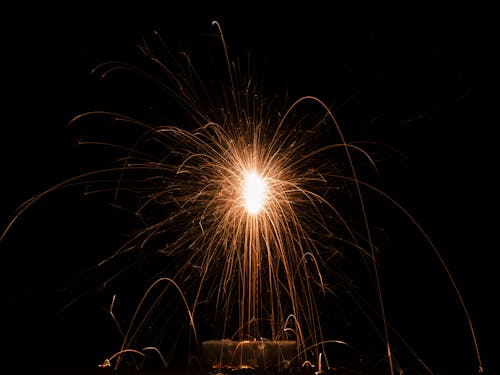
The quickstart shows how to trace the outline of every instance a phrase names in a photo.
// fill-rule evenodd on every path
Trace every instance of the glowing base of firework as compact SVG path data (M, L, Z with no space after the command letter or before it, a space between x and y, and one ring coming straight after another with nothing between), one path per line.
M286 369L294 366L297 358L297 342L293 340L282 340L278 341L266 340L240 341L225 340L211 340L202 342L202 351L203 361L206 366L213 368L244 369L244 368L263 369Z

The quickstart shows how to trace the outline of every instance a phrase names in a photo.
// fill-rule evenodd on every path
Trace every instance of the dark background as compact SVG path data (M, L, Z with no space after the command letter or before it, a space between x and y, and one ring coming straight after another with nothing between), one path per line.
M233 54L252 52L258 59L267 59L266 88L279 94L287 90L291 99L313 94L331 104L338 121L352 137L387 143L408 157L385 165L381 172L386 190L412 214L435 243L455 279L471 315L487 374L495 373L498 330L496 300L498 296L496 224L496 129L498 122L486 91L494 74L489 53L495 46L488 9L451 7L443 11L429 6L401 9L324 7L310 3L295 8L287 4L281 13L253 4L236 9L201 9L197 4L180 7L145 5L133 2L105 6L88 3L59 6L20 6L4 10L1 37L2 59L2 89L0 152L2 163L0 222L4 228L18 205L32 196L69 177L99 165L99 154L86 153L74 147L74 135L65 126L73 116L114 100L87 74L97 63L107 60L137 61L136 46L142 35L149 39L153 30L159 31L175 50L177 41L194 50L210 29L211 20L219 20ZM98 202L81 198L81 190L59 192L41 200L23 215L1 244L1 367L13 369L92 369L117 348L118 338L107 311L112 294L87 295L87 289L98 283L98 277L61 293L79 272L95 264L119 242L113 222ZM392 318L426 359L439 370L475 373L477 366L465 318L442 267L430 249L418 254L418 237L381 207L380 218L392 240L381 260ZM84 297L67 309L60 309L79 295Z

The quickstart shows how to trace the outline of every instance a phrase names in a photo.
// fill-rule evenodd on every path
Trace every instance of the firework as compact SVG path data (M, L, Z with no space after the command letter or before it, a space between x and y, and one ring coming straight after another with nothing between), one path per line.
M135 116L111 111L95 111L81 114L70 122L71 127L108 121L133 133L130 143L108 144L99 140L84 140L82 144L99 143L122 152L115 166L81 175L64 182L26 202L15 215L16 219L35 201L51 191L85 183L89 195L108 194L114 206L133 213L139 224L131 230L129 239L114 253L99 264L101 268L113 263L126 263L131 255L154 262L156 272L125 327L117 322L122 338L121 346L101 366L117 366L130 357L136 365L150 353L158 353L167 367L180 337L189 337L186 352L196 352L211 339L228 346L269 344L265 349L283 343L293 346L292 354L272 355L269 362L220 360L231 367L253 365L260 367L287 368L291 360L298 365L309 364L319 371L329 367L329 346L349 346L344 341L332 339L324 323L331 311L328 306L344 292L356 297L356 288L341 263L347 258L356 258L367 275L374 295L373 302L354 298L361 311L369 311L368 320L379 337L392 374L397 361L392 356L392 344L396 337L386 317L377 261L377 233L369 224L366 196L376 195L392 203L412 222L411 216L374 185L369 178L378 170L374 156L360 144L346 139L329 106L314 96L305 96L289 103L281 103L275 97L264 95L262 84L254 74L244 75L239 61L231 59L220 26L215 21L214 26L223 59L223 75L214 80L205 80L187 54L176 60L158 35L158 45L142 44L142 51L157 74L122 62L105 62L92 72L103 80L119 72L133 72L149 80L174 99L183 113L183 124L161 119L144 121ZM110 285L126 273L121 270L105 280ZM438 256L432 243L418 225L414 223ZM164 356L159 349L162 345L171 347ZM109 311L114 318L114 298Z

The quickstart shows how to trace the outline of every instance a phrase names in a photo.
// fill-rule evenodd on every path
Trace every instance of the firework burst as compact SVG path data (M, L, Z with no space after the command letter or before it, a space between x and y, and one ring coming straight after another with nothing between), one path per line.
M121 62L105 62L92 72L103 79L119 72L132 72L146 78L175 99L187 120L184 125L143 121L134 116L109 111L92 111L78 116L69 123L72 127L109 120L123 128L140 130L129 145L87 141L81 143L99 143L123 152L117 166L75 177L26 202L17 213L16 219L36 200L53 190L83 184L88 187L87 194L112 194L112 204L132 213L139 223L123 246L99 264L100 268L135 254L154 261L157 271L125 327L117 323L123 339L120 348L102 366L119 365L129 355L136 364L149 352L158 353L167 340L172 349L183 334L192 338L190 345L199 350L202 338L291 342L296 346L297 364L312 363L329 368L326 345L347 343L331 340L331 332L325 332L323 312L342 290L355 295L354 286L340 264L348 254L359 258L375 293L374 304L357 300L360 309L377 311L369 320L381 340L392 374L397 361L392 357L391 344L395 336L386 319L378 270L375 232L369 223L365 201L368 194L375 194L399 206L368 181L377 173L376 160L361 144L347 141L329 106L314 96L302 97L288 104L264 94L262 83L253 74L243 75L240 63L231 59L219 23L213 22L224 60L223 79L205 80L195 67L188 54L173 60L174 71L166 61L173 56L158 35L159 46L168 59L162 59L148 42L140 47L159 75ZM125 272L121 270L106 280L109 285ZM167 366L172 358L161 356ZM282 369L285 363L269 364ZM112 317L115 303L114 298L110 310Z
M330 274L335 255L344 247L354 248L368 259L374 256L370 230L365 224L362 198L352 154L374 168L374 163L369 154L358 146L347 143L329 108L316 97L303 97L286 107L264 97L260 83L252 76L241 76L241 67L231 60L218 24L214 23L222 43L227 69L226 79L208 87L197 73L188 56L181 72L173 72L145 43L143 51L169 83L149 76L179 102L189 118L189 126L155 126L121 114L106 112L86 113L74 119L73 123L100 116L111 117L114 121L139 127L143 132L116 169L103 172L118 173L118 187L112 186L116 205L122 192L132 193L138 199L134 214L143 221L143 227L111 257L101 263L107 264L132 250L160 255L165 267L144 298L124 335L122 351L135 346L146 326L160 324L158 338L165 334L169 319L159 314L167 294L181 292L183 304L189 313L192 332L197 340L197 321L208 322L215 337L241 340L295 340L301 363L308 360L308 352L319 353L323 335L318 302L333 291L334 281ZM122 70L130 70L143 75L148 75L138 68L110 61L99 66L93 72L103 78Z

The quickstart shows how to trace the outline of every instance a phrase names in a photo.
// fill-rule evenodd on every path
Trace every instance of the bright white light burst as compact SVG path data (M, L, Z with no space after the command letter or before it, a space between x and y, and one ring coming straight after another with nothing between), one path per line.
M264 179L254 171L246 173L244 178L243 195L245 203L245 207L250 214L258 214L265 204L267 192L267 185Z

